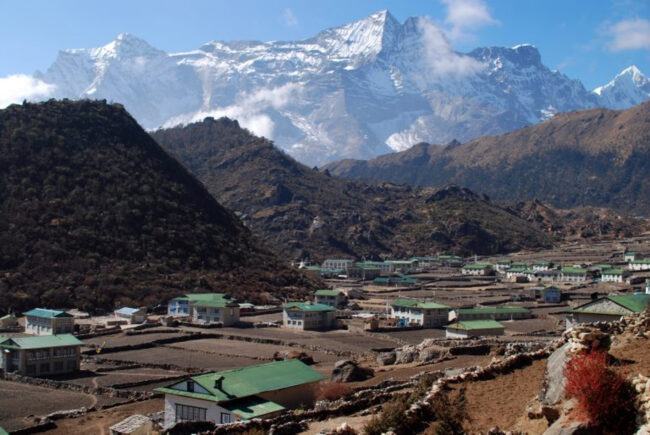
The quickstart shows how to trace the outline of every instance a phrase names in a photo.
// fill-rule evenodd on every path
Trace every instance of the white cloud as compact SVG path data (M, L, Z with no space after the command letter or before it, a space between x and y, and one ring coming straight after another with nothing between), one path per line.
M23 100L39 100L44 99L52 95L55 89L55 86L34 78L30 76L22 74L12 75L0 79L0 109L14 103L22 103Z
M286 8L283 13L283 19L285 24L289 27L296 27L298 24L298 20L296 16L291 8Z
M473 39L467 31L474 30L485 26L498 24L499 21L493 18L483 0L440 0L446 5L447 11L445 22L450 28L447 33L448 37L453 40Z
M232 105L210 109L204 109L197 112L173 118L166 123L163 127L171 127L177 125L200 121L207 117L221 118L226 117L237 120L241 126L260 136L273 139L275 125L272 119L266 112L270 110L280 110L290 102L300 97L303 88L297 83L289 83L279 87L261 89L252 93L243 93L238 96L236 102Z
M423 60L426 62L435 76L464 76L476 73L485 68L485 65L474 58L455 52L444 34L429 18L424 17L418 19L418 25L423 36L424 46Z
M607 45L610 50L617 51L645 49L650 50L650 21L645 19L638 18L634 19L624 20L610 26L605 32L613 39Z

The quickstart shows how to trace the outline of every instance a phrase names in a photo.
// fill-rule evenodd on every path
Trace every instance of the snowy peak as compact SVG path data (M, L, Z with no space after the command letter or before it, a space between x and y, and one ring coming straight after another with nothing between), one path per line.
M639 104L650 99L650 80L634 65L628 67L614 77L614 79L607 84L593 90L593 94L597 95L600 105L606 107L616 109L624 109L633 105Z
M363 19L355 22L323 31L313 39L326 48L329 55L342 59L362 59L375 58L384 47L388 47L393 44L401 26L399 22L392 16L388 10L382 10Z

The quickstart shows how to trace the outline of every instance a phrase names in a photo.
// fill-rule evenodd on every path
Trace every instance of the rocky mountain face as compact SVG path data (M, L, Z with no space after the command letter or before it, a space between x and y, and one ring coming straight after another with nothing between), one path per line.
M14 105L0 112L0 307L3 312L37 306L95 308L112 309L116 304L152 306L180 294L198 289L204 291L225 291L239 297L262 300L289 295L301 296L311 284L300 274L293 271L271 253L261 248L237 217L214 200L201 183L158 145L120 105L83 101L77 102L52 100L46 103Z
M237 212L247 226L268 246L287 259L309 258L314 261L320 261L327 257L394 258L450 251L462 254L483 254L512 251L527 247L549 246L552 239L540 230L511 213L469 190L452 185L439 188L417 188L386 183L372 185L335 178L299 163L265 139L254 136L231 120L207 118L203 122L152 132L154 139L173 154L202 181L218 201Z
M537 200L510 202L506 201L502 204L506 209L547 233L557 240L563 241L585 239L617 239L635 236L642 234L650 229L650 221L626 215L622 215L611 209L594 207L578 207L570 209L556 209Z
M465 141L488 134L499 134L542 121L557 113L605 104L620 107L647 96L647 90L637 78L632 87L613 82L595 93L586 91L582 84L544 66L537 48L529 45L481 48L465 54L455 52L440 30L427 18L413 17L400 24L388 11L381 11L359 21L323 31L310 39L290 42L222 41L209 42L195 50L179 53L166 53L131 35L124 34L102 48L63 50L48 70L36 77L56 86L55 96L71 98L102 98L123 103L139 122L147 128L167 127L200 120L207 116L236 118L245 127L272 140L280 147L302 162L317 165L343 158L370 158L393 151L402 151L419 142L445 143L454 139Z
M650 182L647 175L650 168L650 101L623 111L595 109L557 115L548 121L503 135L483 137L463 144L454 142L444 146L419 144L404 152L382 156L368 161L345 160L325 166L329 173L346 178L406 183L414 185L433 186L454 182L497 199L527 200L535 197L556 207L569 208L586 205L611 207L637 215L650 213Z

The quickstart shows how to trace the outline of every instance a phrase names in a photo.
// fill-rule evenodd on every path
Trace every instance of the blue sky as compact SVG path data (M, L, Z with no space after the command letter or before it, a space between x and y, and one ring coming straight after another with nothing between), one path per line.
M91 1L63 0L0 0L0 77L16 74L31 74L37 70L45 70L54 60L59 49L93 47L107 44L119 33L128 32L143 38L156 47L168 51L180 51L193 49L210 40L290 40L308 38L323 29L359 19L381 9L388 9L400 22L410 16L427 15L445 31L455 49L461 52L488 45L511 46L525 42L538 46L545 64L583 82L589 90L607 82L616 74L629 65L636 64L646 75L650 75L650 2L625 0L504 0L494 1L472 0L383 1L351 0L296 1L292 0L214 0L210 1L132 0Z

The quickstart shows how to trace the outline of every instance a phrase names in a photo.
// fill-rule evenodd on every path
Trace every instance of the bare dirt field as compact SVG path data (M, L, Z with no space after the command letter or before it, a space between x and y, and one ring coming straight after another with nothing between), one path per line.
M56 421L56 428L42 433L56 435L83 434L110 434L109 427L134 414L146 414L161 411L164 407L164 399L153 399L150 400L119 406L105 410L92 412L76 418L62 419Z
M260 362L253 359L234 355L226 356L166 347L161 346L153 348L122 352L112 353L104 355L107 359L125 361L148 364L168 364L184 368L208 369L216 371L252 365Z
M486 431L496 426L503 430L511 430L516 428L517 421L524 415L526 407L530 400L537 395L541 387L542 381L546 366L546 360L535 361L529 366L495 378L490 380L460 383L452 387L457 391L461 388L466 388L467 408L470 417L470 421L465 429L471 432Z
M184 375L184 372L151 368L136 368L131 369L103 372L80 372L79 374L58 379L73 383L78 385L96 387L111 387L134 382L161 380L167 378ZM130 389L141 390L140 385Z
M91 406L95 404L96 400L94 396L65 390L58 390L8 381L0 381L0 425L9 431L32 426L32 422L25 420L25 417L30 415L41 416L52 412Z
M110 347L116 346L137 345L150 342L161 339L167 339L175 337L183 337L187 335L180 331L173 333L151 333L145 334L129 335L122 333L96 337L83 340L85 344L90 345Z

